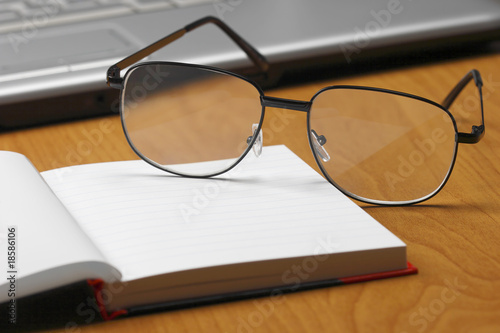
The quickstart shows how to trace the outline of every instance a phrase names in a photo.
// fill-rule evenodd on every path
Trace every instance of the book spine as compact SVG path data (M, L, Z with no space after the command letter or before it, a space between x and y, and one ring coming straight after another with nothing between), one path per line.
M405 269L392 271L382 272L371 274L362 275L350 277L340 278L338 279L344 284L348 284L374 280L395 277L407 275L415 274L419 273L417 267L413 266L411 263L407 262L407 268Z
M93 280L88 280L88 284L93 288L94 292L94 297L96 301L97 306L98 306L101 317L104 321L112 320L119 316L127 315L127 310L119 310L112 312L108 312L106 309L106 302L104 299L103 290L104 284L103 280L97 279Z
M61 328L71 331L75 331L80 326L110 320L124 313L123 311L115 313L109 313L105 310L102 292L103 280L84 280L78 282L26 297L16 299L12 299L8 302L0 304L0 332L25 332L47 330Z
M259 297L265 297L298 291L337 286L368 281L408 275L417 274L419 270L414 266L408 262L405 269L370 274L340 278L335 278L326 280L310 282L304 282L294 286L287 285L277 286L273 288L268 288L243 291L232 293L189 299L132 307L127 310L127 316L134 316L152 313L160 311L167 311L193 307L203 305L213 304L244 299Z

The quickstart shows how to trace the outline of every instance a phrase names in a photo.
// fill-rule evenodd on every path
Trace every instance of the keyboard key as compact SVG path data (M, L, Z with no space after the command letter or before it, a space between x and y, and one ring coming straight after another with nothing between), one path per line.
M180 7L188 6L192 6L197 5L214 3L216 1L212 0L172 0L172 2L176 5Z
M138 12L157 10L173 8L173 6L170 1L162 0L132 0L134 1L130 1L130 5L134 7Z
M115 5L119 4L122 5L126 5L131 1L125 0L97 0L98 5L99 4L106 5Z
M0 14L0 23L3 22L10 22L19 20L21 18L19 14L15 12L11 11L1 11Z
M91 20L101 18L106 18L132 14L133 10L130 7L109 5L110 6L103 6L95 7L86 7L88 8L77 6L69 6L64 8L61 14L53 18L54 21L59 21L59 23L68 22L79 22Z
M14 12L18 13L22 15L26 10L26 7L24 3L16 1L7 1L9 2L4 2L0 3L0 12Z
M142 13L160 10L167 10L182 7L219 2L222 0L0 0L0 33L21 31L27 22L41 22L40 25L46 27L69 23L77 23L87 21L116 17L138 13Z

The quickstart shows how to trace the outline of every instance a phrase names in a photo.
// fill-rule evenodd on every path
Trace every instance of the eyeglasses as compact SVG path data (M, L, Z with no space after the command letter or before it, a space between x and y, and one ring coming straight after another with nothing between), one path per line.
M449 178L457 155L458 143L478 143L485 133L480 73L475 70L470 71L451 91L441 104L421 97L397 91L361 86L331 86L318 91L309 102L266 96L260 86L250 79L223 69L206 66L172 62L137 62L196 28L211 23L219 27L243 50L266 80L276 80L276 73L263 56L220 20L213 17L205 17L154 43L110 67L107 73L107 85L121 90L120 109L123 128L129 144L138 156L155 167L177 175L192 177L210 177L224 173L239 163L252 149L258 155L262 145L262 125L266 107L281 108L307 113L307 133L311 150L318 165L327 180L348 196L363 202L384 205L400 205L413 204L429 199L441 190ZM479 111L481 115L481 125L473 125L470 133L458 132L456 120L449 111L450 107L467 108L468 113ZM459 96L466 88L475 90L459 102ZM203 170L193 168L193 162L202 162ZM119 71L133 65L122 78Z

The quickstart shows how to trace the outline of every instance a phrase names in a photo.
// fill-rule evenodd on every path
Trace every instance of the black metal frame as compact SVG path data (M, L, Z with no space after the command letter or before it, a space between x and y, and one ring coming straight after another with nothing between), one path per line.
M123 59L119 62L109 68L107 72L107 84L113 88L122 89L123 80L120 76L120 71L136 63L160 49L171 43L184 35L184 34L209 23L214 24L224 32L243 50L256 67L260 70L261 74L266 75L266 80L272 80L270 66L265 57L256 50L225 23L217 18L209 16L198 20L184 27L129 56Z
M381 205L406 205L418 203L427 200L435 195L444 187L450 176L455 163L459 143L473 144L479 142L485 133L482 88L483 83L479 72L474 69L467 73L450 92L441 104L422 97L402 92L379 88L360 86L343 85L326 87L317 92L309 101L293 100L276 97L266 96L260 86L253 81L245 77L226 70L209 66L171 62L150 62L146 64L162 64L179 66L194 67L229 75L239 78L253 85L259 91L262 108L262 113L257 131L261 130L266 107L280 108L303 112L307 112L307 118L308 138L310 147L317 164L328 181L338 189L348 196L362 202ZM428 103L442 110L451 118L455 131L455 149L448 173L442 183L435 191L424 197L415 200L394 202L390 201L382 201L364 198L343 189L332 179L324 169L314 149L311 136L310 119L310 111L313 101L320 93L334 89L349 89L366 90L397 95ZM226 33L246 54L266 80L276 80L276 73L265 57L261 54L222 21L214 17L205 17L190 24L161 39L113 65L107 70L107 84L111 87L121 90L120 105L120 111L122 108L124 87L129 73L135 68L144 64L135 64L139 61L176 40L188 32L209 23L214 24ZM481 124L472 126L471 133L458 132L456 121L448 109L463 90L473 79L479 93L481 112ZM225 170L217 173L199 176L186 175L171 171L143 156L136 148L130 140L123 117L122 111L122 125L129 144L137 155L150 164L161 169L180 176L203 178L214 176L227 172L239 163L251 149L256 139L254 135L245 151L236 162ZM134 64L122 79L120 71Z

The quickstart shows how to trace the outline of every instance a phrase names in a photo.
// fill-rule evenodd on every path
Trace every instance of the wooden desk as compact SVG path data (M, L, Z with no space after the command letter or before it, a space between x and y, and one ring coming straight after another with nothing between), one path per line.
M468 70L475 68L481 72L484 80L484 99L486 134L483 140L475 145L460 145L457 162L450 180L441 193L426 203L408 207L387 208L360 204L365 210L408 244L408 258L420 270L418 275L287 294L279 305L266 298L254 299L150 315L85 327L72 332L251 332L500 332L500 55L491 55L358 77L317 83L271 92L275 96L298 99L308 99L323 86L340 83L376 86L409 92L440 101ZM132 159L137 158L127 145L117 116L0 134L0 149L24 153L40 171L73 164ZM306 138L305 114L270 109L266 116L265 145L285 143L312 166L313 160ZM474 123L479 123L479 114L470 115Z

